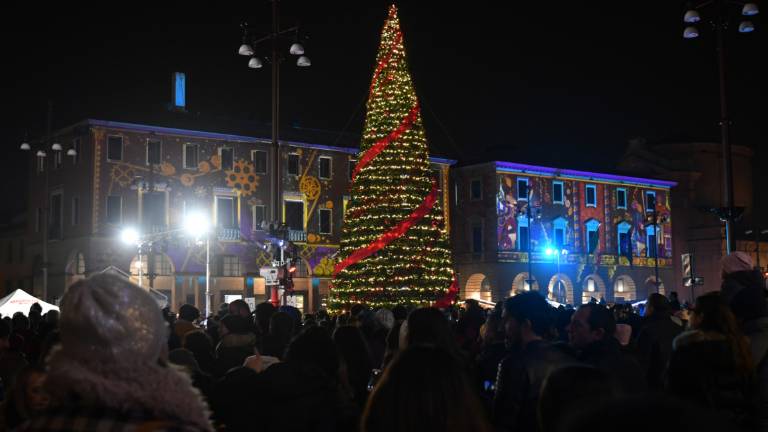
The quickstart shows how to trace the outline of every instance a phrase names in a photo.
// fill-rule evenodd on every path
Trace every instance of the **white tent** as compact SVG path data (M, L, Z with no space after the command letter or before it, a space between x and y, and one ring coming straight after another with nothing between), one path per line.
M10 316L12 317L14 313L21 312L25 315L29 315L30 306L35 303L38 303L42 308L42 312L43 314L50 310L54 310L58 311L59 307L45 302L35 297L20 289L16 289L10 294L0 300L0 313L3 317Z

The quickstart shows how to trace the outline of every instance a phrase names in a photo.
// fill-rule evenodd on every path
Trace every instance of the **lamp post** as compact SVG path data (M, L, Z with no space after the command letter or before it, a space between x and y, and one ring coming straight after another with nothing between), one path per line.
M560 262L561 256L568 256L568 250L564 248L556 248L548 247L546 250L546 254L552 256L553 254L556 260L557 269L556 278L556 282L555 286L553 290L553 296L555 297L556 301L560 302L561 298L558 296L561 282L560 277Z
M725 38L729 23L729 8L735 5L741 7L741 15L744 17L737 28L740 33L749 33L755 30L755 26L748 18L759 14L759 9L755 3L729 0L710 0L701 2L697 5L691 4L682 19L687 26L682 34L685 39L696 39L700 33L695 24L702 20L699 11L709 6L713 6L714 16L710 22L715 31L719 78L720 116L721 145L723 177L723 208L719 209L719 216L725 223L726 251L729 255L734 248L735 240L732 234L734 220L738 217L737 212L734 206L731 144L729 138L730 119L728 118L726 84L725 55Z
M295 26L284 30L280 30L278 4L279 0L272 0L272 31L266 35L259 37L255 37L247 23L242 23L243 33L242 43L237 54L250 57L248 67L254 69L259 69L263 67L263 60L255 55L254 47L263 42L269 41L271 45L271 55L272 89L272 161L274 172L271 184L272 206L271 216L273 222L280 223L280 182L281 178L280 171L279 138L279 79L280 63L285 57L281 55L278 48L280 40L292 40L289 50L290 55L298 56L296 64L300 67L307 67L311 65L310 59L304 55L304 47L299 41L299 27Z
M205 272L205 315L206 319L210 316L211 310L210 275L210 247L211 227L210 220L201 212L191 212L186 218L183 229L197 240L204 240L206 249Z
M37 160L36 173L44 173L43 202L39 222L40 229L42 232L42 299L47 302L48 288L48 259L49 221L48 216L49 210L49 170L46 162L47 154L45 150L49 145L54 157L54 163L58 164L61 159L61 154L63 147L60 143L56 142L51 143L51 127L52 111L53 105L49 99L46 124L46 135L44 141L39 143L35 143L35 147L39 148L35 154ZM20 150L27 152L32 151L33 146L25 139L20 146ZM67 150L67 156L76 156L77 152L73 147Z
M667 216L663 216L660 220L658 216L655 196L651 199L650 197L646 198L649 202L647 203L648 207L652 206L652 213L650 219L650 223L652 224L654 232L654 241L652 250L654 261L654 282L656 293L659 293L661 283L659 277L658 254L659 256L659 228L658 223L667 223Z

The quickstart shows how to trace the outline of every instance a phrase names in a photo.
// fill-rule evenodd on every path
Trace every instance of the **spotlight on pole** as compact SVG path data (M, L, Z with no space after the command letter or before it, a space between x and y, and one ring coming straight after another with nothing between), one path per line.
M198 212L192 212L187 215L184 222L184 230L193 237L198 238L205 236L210 229L210 223L209 218L205 216L202 212L196 211Z
M121 233L120 237L122 242L128 245L134 245L138 244L140 236L137 230L133 228L129 227L124 229Z

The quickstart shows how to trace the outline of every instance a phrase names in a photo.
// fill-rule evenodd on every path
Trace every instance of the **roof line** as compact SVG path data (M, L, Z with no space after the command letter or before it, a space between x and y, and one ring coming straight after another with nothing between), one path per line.
M607 180L622 183L632 183L642 185L648 185L669 188L677 186L677 182L671 181L644 178L592 172L567 169L562 169L509 162L496 161L495 165L497 169L506 170L516 172L557 176L562 176L579 178L597 180Z

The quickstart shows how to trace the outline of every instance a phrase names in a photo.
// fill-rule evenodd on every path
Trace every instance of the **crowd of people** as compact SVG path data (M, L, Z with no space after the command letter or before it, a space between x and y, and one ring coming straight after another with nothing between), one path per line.
M537 292L523 292L485 309L471 299L452 309L393 307L372 310L360 304L342 315L302 314L297 308L261 303L252 311L242 299L223 305L216 315L205 319L194 305L182 305L177 313L159 309L146 291L117 276L102 274L75 283L66 291L58 312L41 315L39 308L0 320L0 426L10 430L265 431L486 431L719 430L768 431L768 306L764 279L746 254L738 252L723 258L723 289L701 295L693 304L681 304L675 295L650 294L641 313L629 304L606 305L598 303L554 308Z

